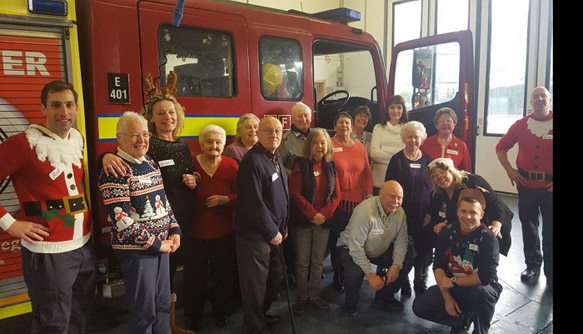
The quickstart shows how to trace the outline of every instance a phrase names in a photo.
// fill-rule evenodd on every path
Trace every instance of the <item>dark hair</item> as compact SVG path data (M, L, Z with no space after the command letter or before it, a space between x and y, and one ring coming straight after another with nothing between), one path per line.
M334 126L336 125L338 120L342 117L346 117L350 119L351 123L352 126L353 122L354 124L353 119L349 112L345 111L341 111L335 115L334 120Z
M403 113L399 121L402 125L403 124L409 121L407 108L406 107L405 101L401 95L392 95L387 101L387 111L383 113L380 113L381 119L381 124L385 124L389 119L388 112L387 112L390 105L394 104L398 104L402 105L403 109Z
M55 80L46 84L43 88L41 92L41 102L43 106L47 106L48 95L51 93L57 93L65 91L70 90L74 96L75 103L77 103L78 95L74 88L72 84L59 80Z
M360 114L364 114L370 122L372 116L370 110L371 109L367 106L364 105L362 106L357 107L353 113L353 117L356 118L356 116Z

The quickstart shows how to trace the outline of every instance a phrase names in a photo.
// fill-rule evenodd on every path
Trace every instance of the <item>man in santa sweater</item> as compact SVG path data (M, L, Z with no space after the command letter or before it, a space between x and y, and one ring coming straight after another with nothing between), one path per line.
M496 152L499 160L506 171L513 185L517 186L519 202L519 216L522 226L525 260L527 268L521 273L521 280L526 282L538 278L543 260L544 260L544 272L547 279L547 284L552 290L553 278L553 255L552 251L553 227L553 111L549 109L551 101L550 92L544 87L536 87L531 93L530 102L534 110L525 117L515 122L500 140L496 146ZM515 169L511 164L506 153L518 142L518 152ZM539 210L542 217L542 254L539 234Z
M77 110L77 94L72 85L61 81L53 81L45 85L41 93L41 111L46 116L44 125L31 125L25 132L9 137L0 147L0 179L11 176L21 209L13 215L0 205L0 227L13 236L22 239L22 269L32 307L32 333L85 333L87 329L95 269L95 259L91 237L91 220L85 197L83 156L84 142L82 135L74 128Z

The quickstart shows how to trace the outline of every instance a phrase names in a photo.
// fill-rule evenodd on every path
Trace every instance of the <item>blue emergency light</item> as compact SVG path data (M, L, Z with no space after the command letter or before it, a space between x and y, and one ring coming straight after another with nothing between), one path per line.
M326 20L334 21L346 24L346 23L350 22L361 21L361 12L347 8L342 7L334 9L315 13L311 14L314 18L315 17Z
M67 4L65 0L28 0L28 11L31 13L42 14L63 16L67 16L68 9Z

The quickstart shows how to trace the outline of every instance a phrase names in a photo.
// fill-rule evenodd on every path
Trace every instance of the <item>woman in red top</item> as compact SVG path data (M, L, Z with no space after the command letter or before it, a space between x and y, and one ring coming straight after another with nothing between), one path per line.
M293 235L294 247L296 255L295 276L297 291L297 301L293 308L295 314L302 315L307 304L313 305L322 310L329 311L331 306L319 297L323 263L329 234L329 226L325 223L331 219L340 199L340 186L334 162L331 139L326 130L322 128L314 128L307 137L303 150L303 157L297 158L290 176L290 231Z
M456 137L453 133L458 120L454 110L447 107L443 107L438 110L434 117L434 125L438 133L426 139L420 149L429 155L432 159L443 158L448 158L453 160L456 170L462 170L472 173L471 164L471 159L469 151L465 142Z
M353 120L349 113L345 112L341 112L336 115L334 124L336 133L332 140L334 154L333 158L336 165L338 177L341 189L341 200L333 216L333 222L329 238L328 245L331 255L331 260L334 271L334 276L333 280L335 289L342 292L344 289L343 268L339 250L336 246L337 239L348 223L355 207L361 202L372 195L373 188L372 173L365 147L358 141L351 138Z
M223 327L227 322L227 309L232 290L236 264L235 259L234 224L234 211L237 194L237 184L236 179L238 166L235 160L221 155L226 141L226 135L225 130L218 126L210 124L204 127L199 136L202 153L195 157L195 172L200 173L195 198L194 207L195 217L190 231L188 252L185 258L185 276L189 278L191 302L190 318L192 328L196 330L202 328L202 316L207 288L207 277L212 281L211 299L214 313L218 326Z

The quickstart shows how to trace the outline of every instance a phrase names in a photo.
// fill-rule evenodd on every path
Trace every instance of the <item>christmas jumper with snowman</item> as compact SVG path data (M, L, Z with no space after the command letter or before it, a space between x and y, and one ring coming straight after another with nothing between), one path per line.
M112 221L111 243L113 249L128 250L149 250L155 253L159 252L162 240L166 240L169 235L182 234L166 196L160 170L156 162L147 156L137 159L118 148L117 154L130 166L125 177L106 176L102 170L99 181L99 185L108 213L108 218Z

